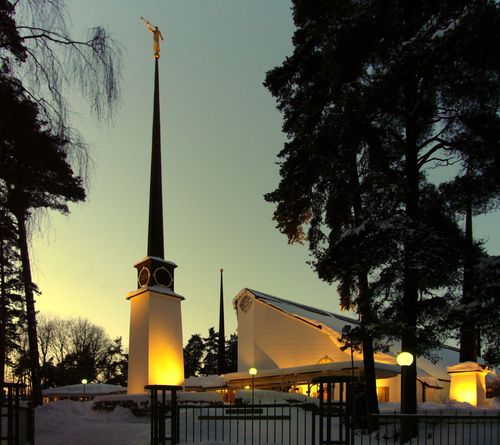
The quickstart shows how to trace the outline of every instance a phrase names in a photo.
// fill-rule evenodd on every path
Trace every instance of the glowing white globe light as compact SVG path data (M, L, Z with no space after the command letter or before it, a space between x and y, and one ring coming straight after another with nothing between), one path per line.
M249 372L250 375L255 376L257 373L257 369L253 367L251 368L250 368L248 372Z
M86 385L88 383L87 379L82 379L81 383L84 385Z
M414 358L412 354L408 352L402 352L397 355L397 362L399 366L410 366L413 362Z

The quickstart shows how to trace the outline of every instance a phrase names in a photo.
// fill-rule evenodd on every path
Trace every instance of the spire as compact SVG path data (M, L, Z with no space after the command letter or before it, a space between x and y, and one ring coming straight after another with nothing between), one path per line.
M147 257L155 257L164 258L163 220L162 197L161 156L161 141L160 118L159 79L158 58L155 58L154 98L152 137L151 168L150 189L149 219L148 232L148 240Z
M223 286L223 269L220 269L220 300L219 323L218 348L218 374L221 375L225 373L226 366L225 347L225 340L224 317L224 309Z
M160 109L159 86L159 69L158 58L155 58L154 96L153 115L152 138L151 165L149 208L148 236L147 257L134 265L138 273L138 288L142 288L152 286L159 286L167 288L174 292L174 269L177 267L175 263L165 260L164 253L163 220L162 191L161 149Z

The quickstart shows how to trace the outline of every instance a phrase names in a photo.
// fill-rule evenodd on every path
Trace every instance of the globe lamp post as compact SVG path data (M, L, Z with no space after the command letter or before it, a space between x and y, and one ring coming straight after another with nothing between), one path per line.
M83 398L85 401L86 397L86 384L88 383L87 379L82 379L81 382L83 385Z
M254 394L255 380L255 376L257 373L257 369L254 367L253 367L249 369L249 374L251 375L252 379L252 407L254 404Z
M398 354L396 358L397 362L400 367L409 366L413 363L414 358L412 354L408 352L402 352Z
M401 368L401 385L402 389L401 394L401 414L408 414L407 407L406 395L403 390L406 386L406 381L408 378L408 368L414 363L414 357L411 353L403 351L397 355L396 359L397 363ZM401 437L400 437L401 443L404 443L416 435L417 424L414 419L401 417L400 424Z

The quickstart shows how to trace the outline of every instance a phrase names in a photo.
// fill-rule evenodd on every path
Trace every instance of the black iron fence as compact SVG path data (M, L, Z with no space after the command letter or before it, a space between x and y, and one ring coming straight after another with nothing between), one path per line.
M464 412L436 411L407 415L395 412L376 415L370 419L356 415L352 399L346 390L347 397L342 400L342 390L340 400L332 400L333 389L326 385L326 397L322 397L315 403L292 403L219 405L177 404L176 393L180 387L156 386L147 387L151 393L151 445L185 443L203 443L210 442L234 444L268 445L272 444L291 445L402 445L401 424L409 420L416 425L415 436L404 443L415 445L500 445L500 411L489 410ZM367 433L367 425L378 425L375 431Z
M191 405L179 406L179 425L180 441L188 443L211 442L216 442L259 445L270 444L297 445L305 445L311 443L318 443L316 439L320 420L316 417L317 411L316 405L303 404L293 405L275 403L277 404L239 405L209 406L204 407Z
M151 408L151 428L150 433L151 441L151 445L165 445L168 443L174 445L179 443L179 433L178 429L179 423L179 411L177 401L177 392L183 388L181 386L163 385L146 385L145 389L149 391Z
M351 428L351 433L346 438L342 417L333 416L327 421L316 404L265 404L267 405L241 406L230 405L218 406L203 406L185 405L179 407L179 439L181 443L219 442L221 443L263 445L271 444L294 445L320 445L321 443L363 445L393 445L401 443L400 430L400 421L404 415L396 413L377 415L379 427L376 431L370 434L363 430ZM413 416L418 424L417 435L408 443L422 445L500 445L500 412L485 411L481 412L472 411L467 413L424 413ZM356 425L356 419L351 417L351 424Z
M34 419L33 410L21 400L25 390L25 385L21 384L5 383L0 388L0 443L3 445L28 445L34 443Z
M406 415L398 413L386 413L375 416L379 423L379 429L370 435L360 430L354 431L354 445L401 444L400 429L401 420L405 418L413 418L417 425L417 436L405 443L423 445L500 445L500 411L483 410L485 411L453 412L426 412L413 415Z

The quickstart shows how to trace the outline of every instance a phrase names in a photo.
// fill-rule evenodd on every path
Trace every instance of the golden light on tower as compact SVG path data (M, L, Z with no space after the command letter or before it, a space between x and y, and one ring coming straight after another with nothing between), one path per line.
M480 406L486 404L486 386L485 377L488 372L484 367L474 362L465 362L446 368L451 377L450 390L450 400L455 400L459 402L465 402L475 406Z

